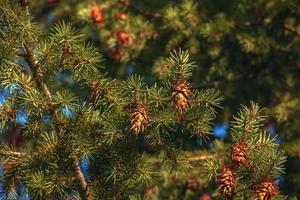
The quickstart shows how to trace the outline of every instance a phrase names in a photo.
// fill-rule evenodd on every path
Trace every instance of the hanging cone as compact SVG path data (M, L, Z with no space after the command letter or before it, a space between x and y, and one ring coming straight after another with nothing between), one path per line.
M271 200L273 196L277 195L278 193L278 188L275 182L273 181L265 181L254 187L255 199L256 200Z
M247 161L247 147L246 143L242 142L237 144L232 145L231 150L231 160L236 164L240 166L245 165L246 165Z
M104 17L104 13L102 8L97 6L93 6L91 9L90 16L90 18L94 24L98 27L103 27L104 25L105 20Z
M209 194L205 193L204 193L200 196L199 200L211 200L211 198Z
M117 35L116 33L119 43L124 47L128 47L131 42L131 38L130 34L126 31L119 31L118 33L117 31Z
M227 167L223 167L221 170L221 171L217 176L217 180L219 187L218 189L222 191L223 195L227 196L231 196L233 193L236 186L236 180L234 176L234 174L231 168Z
M136 110L131 116L131 125L132 123L131 130L136 134L137 134L144 131L149 121L148 113L147 112L147 108L146 106L142 104L138 104Z
M182 113L187 110L188 106L189 108L189 103L188 99L189 97L192 93L190 87L191 89L191 85L189 82L185 81L178 81L172 88L171 90L172 92L173 103L175 104L176 110Z

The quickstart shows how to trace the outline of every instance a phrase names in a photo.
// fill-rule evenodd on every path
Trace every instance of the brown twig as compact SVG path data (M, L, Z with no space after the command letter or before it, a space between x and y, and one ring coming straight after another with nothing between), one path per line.
M286 24L284 25L284 29L298 36L300 36L300 29L294 27Z
M89 200L91 196L90 193L90 188L87 182L86 181L84 176L81 170L79 163L75 158L73 161L73 169L75 173L76 177L79 182L80 188L81 188L80 193L81 199L88 200Z
M42 92L50 99L52 99L52 96L47 86L43 81L43 75L41 71L41 67L39 63L35 57L33 52L33 48L28 46L26 44L24 45L26 52L24 55L24 58L27 62L31 71L33 78L35 81L37 88ZM80 186L80 190L81 198L85 200L88 200L90 195L89 193L89 189L88 185L80 168L78 160L74 159L73 161L72 159L73 167L75 174Z
M15 156L20 157L26 155L26 154L22 152L8 151L1 151L0 154L2 156Z
M52 99L52 96L47 86L44 82L43 79L43 75L40 63L38 61L35 56L33 51L33 47L29 46L28 44L24 44L25 53L22 56L28 64L37 88L38 89L42 92L50 99ZM85 200L89 200L90 198L89 188L88 185L80 168L79 161L76 159L70 160L73 164L72 168L73 168L76 177L78 181L80 186L79 190L81 195L81 198ZM29 14L29 1L27 0L21 0L21 4L27 14L28 16Z
M207 160L209 160L215 158L216 156L215 154L212 154L208 155L201 155L193 157L189 159L189 162L193 163L200 162Z
M23 55L23 57L28 64L29 67L32 74L33 79L35 82L37 88L41 91L50 99L52 99L51 94L47 86L43 81L43 75L41 71L41 67L39 63L36 59L33 52L33 48L28 46L26 43L24 46L26 52Z

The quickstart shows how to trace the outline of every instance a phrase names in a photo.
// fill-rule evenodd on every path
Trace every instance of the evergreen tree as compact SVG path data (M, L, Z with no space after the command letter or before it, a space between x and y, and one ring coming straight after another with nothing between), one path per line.
M32 12L35 17L45 24L45 31L52 24L61 19L68 20L75 22L81 33L86 33L88 41L92 41L100 47L100 51L107 59L108 66L107 73L125 77L127 70L145 74L146 79L154 81L152 74L156 75L157 79L165 79L169 72L168 65L163 58L174 48L182 47L189 50L191 58L202 65L194 70L192 80L194 87L204 88L213 86L221 90L226 99L223 103L224 111L218 120L227 124L233 113L237 112L239 103L246 104L251 99L268 109L269 118L265 122L265 126L275 130L280 135L279 139L289 156L284 188L285 192L299 196L300 187L299 180L299 170L294 166L299 166L299 125L297 117L299 110L299 38L300 34L299 23L299 0L258 0L250 1L178 0L100 0L81 1L55 0L37 0L32 2Z
M163 18L162 22L156 22L180 30L173 32L164 52L180 45L189 48L193 55L201 48L189 46L197 44L200 15L197 11L197 4L187 0L175 6L160 2L166 5L162 14L144 11L127 1L103 1L103 6L79 1L69 2L47 1L47 6L37 7L41 2L15 1L5 0L0 3L1 88L11 93L1 106L1 131L8 136L13 130L21 130L25 142L20 145L1 144L0 153L4 168L2 179L6 198L10 199L19 198L15 193L23 193L17 189L22 186L32 199L133 199L144 198L197 199L199 194L188 194L187 189L197 191L198 180L189 179L185 184L185 188L176 190L176 194L166 193L164 189L168 190L168 184L174 184L191 172L198 176L203 175L208 179L215 176L220 193L214 194L217 198L240 199L250 198L261 199L283 199L279 194L275 180L283 171L284 155L279 151L274 139L262 130L262 119L258 106L252 103L249 108L243 107L233 123L231 133L233 143L231 154L224 153L228 149L220 142L214 142L215 148L200 155L184 151L189 137L210 139L211 125L222 98L219 91L215 89L200 89L192 77L192 71L199 68L189 61L189 52L180 50L173 51L167 59L159 58L152 69L159 74L164 81L143 80L139 75L131 75L125 80L111 78L103 72L101 65L103 59L96 48L85 40L93 40L84 33L92 27L78 24L79 32L70 24L62 21L56 23L49 32L33 21L28 4L32 3L34 15L40 9L76 8L77 14L73 17L90 22L104 41L98 41L105 55L109 55L125 64L138 56L145 47L146 41L156 35L153 24L145 22L143 17L123 14L121 5L138 13L153 18ZM213 25L207 24L206 29L215 33L199 31L210 41L213 34L213 43L222 41L226 34L233 30L230 21L222 16L217 16ZM68 73L74 86L57 85L57 76L61 73ZM106 18L116 17L119 21L105 28ZM24 124L20 123L17 116L25 112L29 120ZM74 18L62 9L60 13L67 18ZM156 60L155 51L152 55L145 58ZM87 164L87 171L83 170L82 164ZM152 52L150 47L148 52L142 52L148 55ZM62 2L65 6L54 6ZM165 71L156 68L165 67ZM162 190L156 185L163 185ZM119 30L127 26L127 30ZM155 189L158 196L154 197Z

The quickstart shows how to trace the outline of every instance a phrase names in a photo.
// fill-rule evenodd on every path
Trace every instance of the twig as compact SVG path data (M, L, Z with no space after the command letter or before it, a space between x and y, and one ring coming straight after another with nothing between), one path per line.
M90 199L90 188L86 181L84 176L81 170L79 163L75 158L73 161L73 169L75 173L77 179L78 179L80 186L81 189L80 192L81 199L88 200Z
M27 62L31 71L34 80L35 80L37 88L42 92L50 99L52 99L52 96L47 86L43 81L43 75L41 71L41 67L39 63L35 57L33 52L33 48L26 45L24 45L26 52L24 58ZM78 159L77 161L75 158L72 162L73 164L72 168L73 167L75 174L80 186L80 192L82 199L87 200L89 199L89 189L88 185L80 168Z
M39 63L35 57L33 52L33 48L28 46L29 45L25 44L24 47L27 53L23 54L23 57L28 64L29 67L32 74L33 80L35 81L37 88L41 91L50 99L52 99L51 93L50 92L47 86L43 81L43 75L41 71L41 67Z
M15 156L20 157L25 155L27 154L22 152L8 151L1 151L0 154L2 156Z
M298 29L292 26L285 24L284 27L284 29L290 32L296 34L294 35L300 36L300 29Z
M43 79L43 75L40 64L36 58L33 51L33 47L29 46L28 44L24 44L24 47L26 51L23 55L23 57L27 62L31 71L34 80L38 89L42 92L50 99L52 99L52 96L47 86L44 82ZM80 189L81 198L85 200L89 200L90 198L89 188L88 185L80 168L79 162L76 158L70 161L72 161L75 174L80 186L79 191ZM28 16L29 16L29 7L28 9L29 4L28 0L22 0L21 3L24 9Z
M192 163L199 162L212 159L216 157L216 155L214 154L210 154L212 155L202 155L190 158L189 161L190 162Z

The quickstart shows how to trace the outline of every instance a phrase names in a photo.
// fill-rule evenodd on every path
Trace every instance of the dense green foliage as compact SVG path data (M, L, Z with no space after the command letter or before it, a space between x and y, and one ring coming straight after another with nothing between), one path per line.
M229 145L244 141L247 145L249 165L237 168L237 190L243 191L229 198L247 199L254 195L252 186L256 186L268 169L268 180L273 180L281 174L285 157L278 148L283 147L288 154L286 175L280 189L290 196L299 196L299 124L297 118L299 111L299 47L300 37L298 0L215 1L207 0L98 0L81 1L77 0L47 0L17 1L3 0L0 4L0 69L2 89L8 88L14 91L1 107L1 123L3 135L8 138L1 148L1 160L6 162L4 181L8 193L16 184L23 183L31 195L39 199L58 199L72 195L84 198L111 199L139 198L135 194L155 199L197 199L205 192L222 199L221 194L216 192L218 181L210 182L212 176L219 177L220 169L230 163ZM228 122L241 104L248 105L251 99L268 108L265 112L270 116L261 121L257 105L251 104L249 108L243 107L230 126L230 137L225 140L215 140L211 135L213 121ZM19 109L29 114L28 122L22 126L16 124L16 114ZM88 175L81 176L79 165L82 160L89 160ZM20 145L10 139L12 132L20 132L23 138ZM62 72L69 74L68 79L58 83L57 75ZM265 132L274 127L279 136L277 140ZM199 147L199 137L205 140L199 152L192 152ZM248 120L251 125L248 135L243 129ZM212 166L213 171L207 172L205 167ZM221 94L225 97L220 110ZM254 150L260 145L265 146L260 150ZM180 47L189 51L174 50ZM254 111L258 116L252 119ZM133 71L136 75L127 76ZM196 184L194 190L190 183ZM258 171L252 171L258 165ZM82 178L89 180L82 183Z

